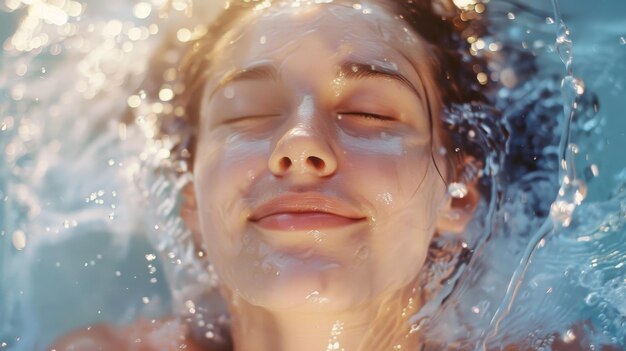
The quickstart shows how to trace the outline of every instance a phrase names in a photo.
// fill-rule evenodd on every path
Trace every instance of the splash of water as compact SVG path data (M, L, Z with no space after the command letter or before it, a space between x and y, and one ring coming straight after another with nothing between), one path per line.
M573 75L573 43L570 36L570 31L561 17L557 0L552 0L553 10L557 25L556 40L556 49L561 60L565 66L566 73L561 84L561 89L563 100L564 120L559 147L559 171L560 187L556 199L550 207L550 216L532 237L521 258L518 267L513 273L504 296L499 307L491 319L490 325L482 341L478 346L477 350L487 351L489 345L497 336L502 322L509 314L519 292L537 249L545 245L546 239L560 227L568 227L571 223L574 212L584 199L586 194L586 187L583 181L577 178L574 162L574 158L578 151L577 145L570 144L572 122L575 116L578 98L584 93L584 83Z

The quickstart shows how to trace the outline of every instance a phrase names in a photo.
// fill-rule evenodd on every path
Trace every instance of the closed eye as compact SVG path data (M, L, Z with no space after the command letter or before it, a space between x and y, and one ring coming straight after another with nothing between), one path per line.
M395 121L395 118L388 116L379 114L364 112L344 112L337 115L342 116L350 116L361 117L366 119L384 121Z
M252 115L240 116L228 118L225 121L226 124L230 124L250 121L275 117L281 116L278 114L260 114L258 115Z

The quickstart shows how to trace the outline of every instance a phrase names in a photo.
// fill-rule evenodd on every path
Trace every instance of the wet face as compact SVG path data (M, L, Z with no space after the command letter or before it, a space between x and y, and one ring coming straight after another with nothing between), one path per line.
M405 24L380 8L364 6L360 9L334 4L269 9L243 17L217 45L214 61L201 103L198 143L194 164L194 183L201 237L208 255L225 285L250 303L272 309L308 308L345 309L401 288L413 280L423 265L438 215L444 201L445 185L435 163L445 175L445 161L432 151L440 143L431 132L429 109L440 105L429 65L430 55L419 37L405 28Z

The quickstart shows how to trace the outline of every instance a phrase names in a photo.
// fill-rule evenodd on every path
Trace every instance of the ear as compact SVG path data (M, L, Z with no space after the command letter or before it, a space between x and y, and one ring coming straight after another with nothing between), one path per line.
M444 206L440 212L436 224L436 231L440 233L448 232L449 233L461 234L467 225L471 220L473 216L480 199L480 197L475 184L466 184L468 192L463 198L456 198L448 197L447 203Z
M200 248L201 241L201 236L199 216L193 182L189 181L183 188L181 192L182 200L180 211L180 215L188 229L191 231L194 242L197 248Z

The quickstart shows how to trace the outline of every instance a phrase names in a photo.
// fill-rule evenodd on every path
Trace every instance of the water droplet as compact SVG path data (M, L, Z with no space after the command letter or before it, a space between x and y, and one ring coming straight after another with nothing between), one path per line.
M226 87L223 93L225 98L230 99L234 98L235 94L235 92L233 88L231 87Z
M26 234L21 230L17 230L13 233L12 238L12 243L16 250L23 250L26 246Z
M393 204L393 198L392 194L388 192L383 192L385 193L379 194L377 196L377 200L387 205L390 205L392 202Z
M581 95L584 93L585 89L584 81L582 79L571 76L567 76L563 79L562 84L562 89L571 91L571 92L576 94L577 95Z
M133 11L134 16L138 18L139 19L144 19L148 17L150 15L152 8L151 4L146 2L141 2L139 3L138 3L134 6Z
M357 260L362 261L368 258L369 256L369 251L368 247L362 247L357 251L355 256Z
M466 185L462 183L453 182L448 185L448 193L452 198L456 198L459 199L463 198L468 195L468 190Z
M546 24L554 24L555 22L553 18L551 17L546 17L546 21L545 19Z
M187 42L191 40L192 38L192 33L189 29L185 28L182 28L177 31L177 39L181 42Z
M313 237L315 242L318 243L322 242L326 236L327 235L318 230L312 230L307 233Z
M255 174L253 170L248 170L247 175L249 180L254 180L255 178Z
M147 297L143 297L142 300L143 303L146 304L150 303L150 299Z
M136 108L140 106L141 102L141 100L140 96L136 95L132 95L128 97L127 102L128 106L132 108Z
M622 45L626 45L626 37L622 36L621 38L620 36L620 44Z
M564 343L570 343L576 340L576 336L573 330L571 329L569 329L563 334L562 339Z
M159 99L164 102L166 102L170 101L174 98L174 94L173 90L167 87L163 87L159 92Z
M463 9L469 8L471 6L476 4L476 0L453 0L453 2L458 8Z
M556 45L557 51L562 61L566 65L566 69L569 73L571 67L572 59L572 46L573 44L569 36L570 32L567 26L562 22L557 32Z

